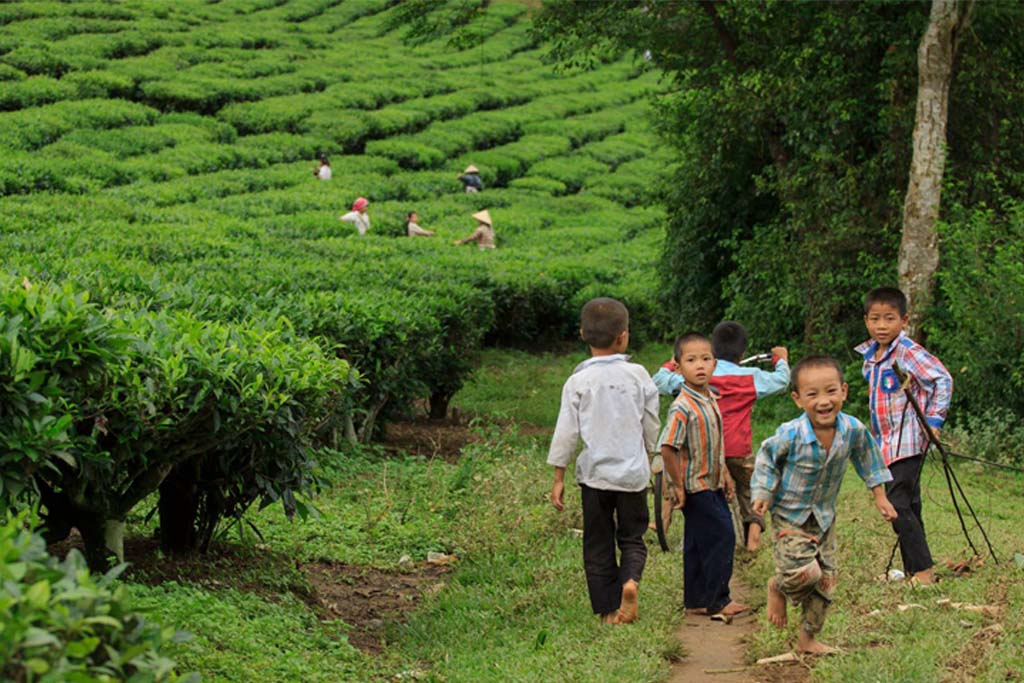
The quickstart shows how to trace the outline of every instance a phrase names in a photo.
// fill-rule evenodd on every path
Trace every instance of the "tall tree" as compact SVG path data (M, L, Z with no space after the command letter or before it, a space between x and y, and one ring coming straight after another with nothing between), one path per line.
M959 37L968 23L974 7L974 0L933 0L927 26L918 48L918 86L913 143L913 154L903 212L903 222L898 265L900 286L907 295L911 317L909 331L912 336L919 336L921 320L927 305L931 303L935 276L939 262L939 248L936 224L939 219L942 187L947 154L947 123L949 115L949 98Z

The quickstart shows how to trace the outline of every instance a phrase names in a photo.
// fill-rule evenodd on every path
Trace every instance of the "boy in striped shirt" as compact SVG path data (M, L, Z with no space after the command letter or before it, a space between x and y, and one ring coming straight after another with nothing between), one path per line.
M780 426L774 435L763 442L756 456L754 476L751 483L753 506L761 516L772 510L772 525L775 532L774 557L776 573L767 584L767 612L770 622L782 629L787 623L786 599L802 607L804 617L798 634L797 651L823 655L835 650L815 639L823 625L836 583L835 528L835 505L848 461L852 461L855 471L872 491L876 507L884 519L891 522L897 518L897 513L887 498L883 484L892 478L871 435L861 421L840 411L848 393L841 368L834 359L824 356L810 356L800 361L792 370L793 399L805 414Z
M944 423L952 392L952 377L940 361L906 335L904 329L908 322L907 299L900 289L884 287L870 291L865 300L865 323L871 339L855 349L864 356L863 373L868 383L872 430L880 445L882 455L893 476L892 482L887 485L887 494L900 515L892 527L897 534L905 573L916 583L930 584L935 582L933 563L923 526L920 486L920 475L929 442L928 437L903 392L899 372L906 373L913 380L909 388L927 417L927 428L937 435Z
M733 483L726 466L721 417L716 400L708 386L716 363L710 340L702 334L691 332L679 337L675 344L674 359L684 382L669 411L666 425L660 439L662 457L671 483L671 494L675 509L682 509L685 519L683 552L684 570L684 603L688 614L733 615L746 611L749 606L731 600L729 584L732 575L735 539L731 515L725 498L733 496Z

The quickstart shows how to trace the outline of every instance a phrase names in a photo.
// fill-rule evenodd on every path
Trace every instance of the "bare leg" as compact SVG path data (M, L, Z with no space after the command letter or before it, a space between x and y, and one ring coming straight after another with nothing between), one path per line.
M767 586L767 613L769 621L778 628L784 628L787 623L787 613L785 596L778 590L774 577L769 579Z
M634 580L630 579L623 584L622 595L622 602L618 613L619 617L619 623L627 624L635 622L638 617L638 583Z
M751 523L749 526L746 545L746 549L751 552L754 552L758 550L760 546L761 528L759 524L755 523Z

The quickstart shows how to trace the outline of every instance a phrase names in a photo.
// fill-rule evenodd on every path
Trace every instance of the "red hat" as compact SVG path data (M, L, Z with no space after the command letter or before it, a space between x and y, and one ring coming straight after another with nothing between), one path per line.
M352 206L352 210L357 211L361 211L367 207L369 202L366 198L362 197L358 197L354 202Z

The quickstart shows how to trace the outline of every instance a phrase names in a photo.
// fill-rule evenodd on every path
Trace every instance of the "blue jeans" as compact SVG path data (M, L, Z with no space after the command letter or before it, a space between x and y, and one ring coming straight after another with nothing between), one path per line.
M684 604L687 609L706 608L710 615L720 611L731 601L729 585L733 566L735 535L730 511L723 492L719 490L687 493L683 513L685 518L683 551L684 573Z

